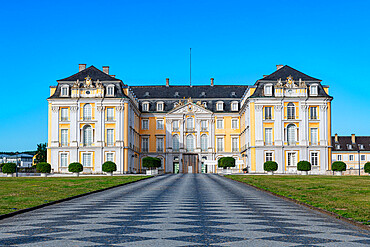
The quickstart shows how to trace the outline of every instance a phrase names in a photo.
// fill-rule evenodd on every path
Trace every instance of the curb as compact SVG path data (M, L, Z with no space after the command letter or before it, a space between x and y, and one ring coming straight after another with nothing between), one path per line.
M319 212L323 213L327 215L346 222L356 226L362 229L370 232L370 227L369 225L365 225L359 222L349 219L330 211L316 207L306 203L298 201L298 200L280 195L276 193L257 187L257 186L242 182L242 181L235 180L224 176L224 177L233 181L238 182L256 189L267 193L283 199L289 201L293 202Z
M110 187L89 192L65 198L47 203L28 208L23 209L6 214L0 215L0 220L1 220L15 216L21 214L32 211L38 209L48 206L57 204L63 202L78 198L89 195L104 191L115 188L130 184L141 181L156 177L157 176L152 176L150 177L144 178L139 180L133 181L126 183L117 185Z

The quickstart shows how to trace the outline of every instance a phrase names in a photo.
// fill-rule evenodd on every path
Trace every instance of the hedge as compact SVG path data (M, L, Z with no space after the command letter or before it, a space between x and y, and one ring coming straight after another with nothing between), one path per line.
M370 174L370 162L367 162L364 166L364 170L365 172Z
M161 167L162 164L161 159L152 157L146 157L141 161L143 161L142 166L145 167L150 168L154 167L156 168Z
M346 163L345 163L341 161L336 161L332 163L332 170L335 171L346 171Z
M273 161L266 161L264 164L264 170L269 172L272 171L276 171L278 169L278 165L277 162Z
M78 173L83 171L83 167L81 163L75 162L70 164L69 163L68 170L69 172Z
M14 163L5 163L2 167L2 172L5 173L12 174L10 173L15 173L16 171L16 167L18 166Z
M104 172L112 172L117 171L117 167L115 163L111 161L106 161L104 164L103 162L102 169Z
M223 157L218 160L218 167L222 167L224 168L231 167L235 167L235 158L231 157Z
M307 161L299 161L297 164L297 170L302 171L310 171L311 169L311 163Z
M51 165L49 163L45 162L41 162L36 165L36 170L41 173L50 173L51 171Z

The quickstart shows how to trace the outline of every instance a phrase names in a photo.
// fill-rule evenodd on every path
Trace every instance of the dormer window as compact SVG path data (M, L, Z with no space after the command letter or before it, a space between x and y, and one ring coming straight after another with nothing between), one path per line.
M107 96L114 96L114 85L110 85L108 86L107 87Z
M362 144L358 144L359 149L363 150L364 149L364 145Z
M313 96L317 96L318 94L318 88L317 84L313 84L315 85L311 85L310 88L310 95Z
M335 149L339 150L340 148L340 144L335 144Z
M147 111L145 112L149 111L149 103L148 102L144 102L142 105L142 111Z
M157 111L163 111L164 109L164 103L162 102L157 102L157 106L156 107Z
M203 102L203 105L206 109L207 107L207 102Z
M149 92L145 92L144 96L146 97L150 96L150 93Z
M235 101L231 103L231 110L234 111L238 111L238 102L235 102Z
M68 96L69 96L69 86L67 85L63 85L61 88L61 96L65 97Z
M352 150L352 144L348 144L347 146L349 150Z
M200 96L203 97L207 96L206 95L205 91L204 93L203 91Z
M179 97L179 92L175 92L174 96L177 97Z
M219 111L223 111L223 107L224 103L221 101L220 101L216 103L216 110Z
M270 84L266 85L264 87L264 95L267 96L272 96L272 85Z
M231 92L231 97L235 97L236 95L236 93L235 92Z

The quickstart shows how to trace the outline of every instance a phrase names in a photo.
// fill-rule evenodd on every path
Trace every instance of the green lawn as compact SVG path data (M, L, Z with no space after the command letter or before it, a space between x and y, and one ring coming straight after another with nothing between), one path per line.
M370 176L343 176L339 177L331 176L280 176L276 175L272 176L234 175L230 175L226 177L253 185L271 192L309 204L335 213L344 217L349 218L364 224L370 225Z
M14 211L31 207L57 200L81 194L130 182L140 180L149 176L100 176L98 177L75 177L43 178L39 177L35 178L31 177L14 177L12 178L0 177L0 214L6 214Z

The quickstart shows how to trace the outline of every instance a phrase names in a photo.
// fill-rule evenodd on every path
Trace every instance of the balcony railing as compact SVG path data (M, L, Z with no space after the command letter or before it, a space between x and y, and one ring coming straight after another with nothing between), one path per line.
M265 120L272 120L272 117L270 116L265 116Z
M107 117L107 121L114 121L114 117Z
M202 126L201 131L208 131L208 128L207 127L203 127Z
M83 117L83 121L88 121L93 119L90 117Z
M296 119L296 117L294 116L289 115L288 114L287 119L292 120Z
M61 121L68 121L68 117L61 117Z

